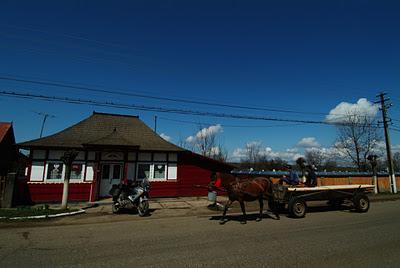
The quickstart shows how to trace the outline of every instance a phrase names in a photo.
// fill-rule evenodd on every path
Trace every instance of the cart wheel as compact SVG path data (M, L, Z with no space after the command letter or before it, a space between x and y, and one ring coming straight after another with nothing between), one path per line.
M369 198L364 194L357 194L353 199L354 206L357 212L364 213L368 211L370 206Z
M297 218L301 218L305 216L306 212L306 202L296 197L295 197L291 199L288 204L289 215L292 217Z

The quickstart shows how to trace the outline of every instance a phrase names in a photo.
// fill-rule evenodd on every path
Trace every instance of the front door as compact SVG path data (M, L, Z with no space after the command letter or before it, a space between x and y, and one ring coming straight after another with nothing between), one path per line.
M100 193L100 197L102 197L109 196L109 192L113 184L119 184L121 181L123 171L122 167L124 166L121 164L116 164L112 163L114 164L102 164L101 175Z

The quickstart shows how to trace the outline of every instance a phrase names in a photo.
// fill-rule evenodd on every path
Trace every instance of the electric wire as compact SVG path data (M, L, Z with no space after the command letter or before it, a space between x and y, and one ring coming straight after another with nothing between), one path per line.
M292 126L307 125L304 123L293 123L289 124L269 125L232 125L220 123L212 123L202 122L198 122L183 120L173 119L162 117L157 117L158 119L168 121L182 123L204 126L210 126L218 124L224 127L225 128L261 128L280 127L285 127Z
M199 111L182 109L151 106L110 102L106 102L83 99L77 99L66 97L49 96L26 93L20 93L9 91L0 91L0 95L14 98L33 99L55 102L62 102L76 104L83 104L97 106L128 109L137 110L179 114L203 116L221 118L228 118L250 120L275 121L276 122L286 122L310 124L329 125L346 126L351 125L353 126L358 124L352 124L335 122L335 123L324 121L308 120L288 119L269 117L235 114L231 114ZM370 126L376 128L382 128L378 126Z
M103 89L96 87L84 86L75 84L68 84L64 82L56 81L41 81L36 79L26 78L19 78L10 76L0 75L0 80L4 80L25 83L42 85L56 87L69 88L93 92L105 93L109 94L127 96L136 97L166 101L182 103L191 104L195 104L211 106L240 109L260 111L264 111L286 113L298 114L317 115L326 115L326 113L297 111L286 109L264 108L230 104L210 102L208 101L199 101L191 100L180 98L160 97L139 93L128 92L124 91ZM345 118L353 115L347 114L330 114L332 115L339 116L335 119ZM353 116L364 117L359 115L358 115Z

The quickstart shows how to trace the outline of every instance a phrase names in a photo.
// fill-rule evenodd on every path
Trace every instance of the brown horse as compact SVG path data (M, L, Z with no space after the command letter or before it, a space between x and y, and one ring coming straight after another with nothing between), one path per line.
M253 201L258 200L260 205L260 213L256 220L261 222L263 214L263 200L268 199L270 204L274 204L272 189L272 182L269 178L261 177L242 179L242 180L232 175L218 172L210 179L212 179L210 186L215 188L220 187L226 189L229 199L226 204L224 210L220 223L223 224L227 222L226 218L225 218L227 210L231 205L235 201L239 201L243 215L241 223L244 224L246 223L245 201ZM274 212L275 215L278 220L280 219L277 206L273 205L270 209Z

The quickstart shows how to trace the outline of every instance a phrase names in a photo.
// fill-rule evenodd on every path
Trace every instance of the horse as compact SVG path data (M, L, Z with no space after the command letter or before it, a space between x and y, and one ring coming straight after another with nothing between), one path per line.
M227 192L229 198L225 205L222 217L219 224L223 224L227 222L226 215L228 209L234 201L239 201L243 215L241 223L245 225L247 221L244 201L252 201L259 200L260 212L256 220L261 222L263 214L263 200L265 199L269 200L269 204L274 204L272 189L272 183L271 179L264 177L249 178L242 180L230 174L217 172L211 176L210 188L216 189L220 187L224 188ZM272 210L278 220L280 219L278 207L274 205L270 209Z

